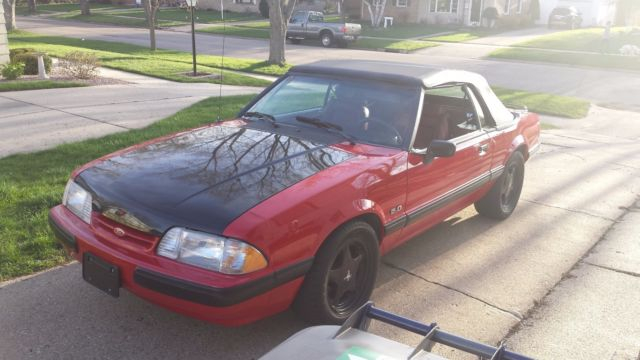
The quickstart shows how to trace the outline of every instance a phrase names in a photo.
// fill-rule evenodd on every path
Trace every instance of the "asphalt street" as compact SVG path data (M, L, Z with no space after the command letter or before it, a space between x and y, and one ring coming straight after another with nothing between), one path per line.
M640 91L640 75L636 72L614 71L568 66L481 59L492 50L491 46L472 44L448 44L437 47L425 49L411 54L403 54L334 48L326 49L316 45L295 45L287 44L287 61L293 64L304 64L323 59L349 59L391 61L433 65L437 67L469 70L482 74L494 85L516 89L582 97L596 103L626 109L640 111L637 95ZM19 25L23 30L44 34L127 43L148 46L148 30L137 28L127 28L58 21L50 19L19 17ZM245 39L228 37L224 42L226 55L231 57L250 58L264 60L268 58L268 41L260 39ZM161 30L156 32L158 37L158 47L191 52L190 33ZM198 52L217 55L222 53L223 37L209 34L197 34ZM510 40L508 36L492 37L497 45L509 44L530 37L527 33L513 32Z

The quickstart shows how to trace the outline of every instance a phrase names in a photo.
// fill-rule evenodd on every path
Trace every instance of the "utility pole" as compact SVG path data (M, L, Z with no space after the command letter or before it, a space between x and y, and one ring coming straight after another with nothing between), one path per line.
M196 52L196 48L195 27L195 20L194 9L197 3L197 0L187 0L187 4L189 5L191 12L191 22L192 44L192 50L193 72L193 77L197 76Z

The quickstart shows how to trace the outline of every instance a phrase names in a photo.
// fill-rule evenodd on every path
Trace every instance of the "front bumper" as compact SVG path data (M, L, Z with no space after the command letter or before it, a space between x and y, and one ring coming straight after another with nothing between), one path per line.
M89 252L118 267L120 273L122 286L131 292L151 302L176 312L203 320L226 325L242 325L284 310L290 305L302 281L302 277L311 266L312 259L307 259L277 270L267 269L256 274L250 274L243 276L234 276L215 273L159 257L154 254L155 249L146 252L117 248L104 241L89 226L61 205L50 210L49 221L56 237L71 255L81 262L85 252Z

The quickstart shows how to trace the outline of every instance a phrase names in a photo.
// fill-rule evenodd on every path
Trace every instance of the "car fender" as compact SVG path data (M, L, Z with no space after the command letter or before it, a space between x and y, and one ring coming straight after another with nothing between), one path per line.
M525 138L522 134L518 134L512 141L510 146L510 150L506 160L507 161L515 151L521 151L526 160L527 157L528 159L528 145Z
M362 198L352 201L350 206L337 210L332 218L336 220L327 223L319 237L318 242L312 249L315 254L321 246L332 234L343 226L357 219L362 219L371 225L374 230L378 235L378 241L381 242L384 235L384 231L383 226L385 217L383 209L380 205L369 199ZM371 221L371 216L375 217L376 221Z

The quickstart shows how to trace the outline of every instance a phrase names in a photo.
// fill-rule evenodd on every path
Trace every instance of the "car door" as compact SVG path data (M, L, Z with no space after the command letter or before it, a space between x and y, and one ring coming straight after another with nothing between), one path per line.
M492 139L481 127L484 118L484 114L470 86L466 84L456 84L425 90L423 109L414 144L426 142L419 137L428 137L427 143L433 140L445 140L455 143L456 151L453 156L436 158L430 160L416 154L410 154L408 167L408 188L406 208L407 221L403 239L409 238L421 232L470 204L483 187L489 186L492 155L495 147ZM429 128L434 122L446 125L446 130L441 126Z
M301 11L297 11L299 12L294 13L289 22L287 30L287 37L304 38L305 34L305 26L307 19L307 12Z
M307 21L305 31L305 38L309 39L314 38L319 38L320 30L324 20L323 15L320 13L314 12L310 12Z

